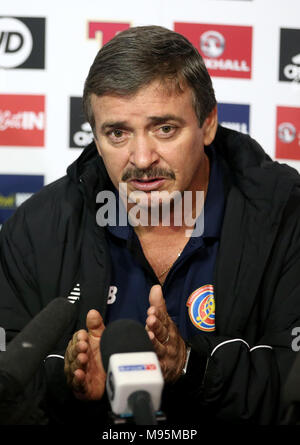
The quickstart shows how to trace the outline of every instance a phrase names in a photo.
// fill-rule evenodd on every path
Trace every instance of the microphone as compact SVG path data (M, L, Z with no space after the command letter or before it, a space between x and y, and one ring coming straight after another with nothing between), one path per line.
M26 415L24 407L18 406L19 402L24 405L24 392L26 387L37 371L43 360L48 353L55 348L56 345L74 319L77 312L77 305L65 298L60 297L53 300L25 326L25 327L9 344L6 352L0 353L0 424L12 424L17 421L21 423ZM25 401L26 408L29 400Z
M110 323L105 329L101 338L100 348L102 357L103 367L107 374L106 387L108 397L113 413L122 417L127 417L133 415L136 425L157 425L155 412L159 410L161 401L161 395L164 382L157 356L153 350L152 344L144 327L139 323L133 320L122 319Z

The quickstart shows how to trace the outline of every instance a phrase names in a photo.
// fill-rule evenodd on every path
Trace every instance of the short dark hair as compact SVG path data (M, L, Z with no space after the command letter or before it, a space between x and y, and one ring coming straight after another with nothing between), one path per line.
M201 56L195 47L182 35L163 27L157 26L141 26L130 28L118 34L100 49L90 69L85 83L83 95L83 106L86 117L94 132L95 123L90 100L92 94L99 96L106 94L113 94L122 96L135 94L142 87L146 86L155 80L160 80L166 88L175 87L178 91L182 91L182 87L186 85L191 88L193 95L193 105L201 128L206 118L216 105L216 100L212 82Z

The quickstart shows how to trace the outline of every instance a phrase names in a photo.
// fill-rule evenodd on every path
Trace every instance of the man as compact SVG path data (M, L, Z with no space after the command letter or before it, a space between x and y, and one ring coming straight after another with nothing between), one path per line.
M0 322L11 338L44 306L55 297L80 294L78 320L45 361L46 400L49 416L57 422L107 422L108 405L105 393L105 377L99 347L105 326L117 318L133 318L144 324L159 359L165 381L162 405L168 423L248 422L265 424L278 423L281 409L281 392L294 359L291 343L291 330L300 323L299 248L300 181L297 171L272 161L251 137L218 127L215 97L210 78L199 53L183 36L160 27L150 26L130 29L119 34L100 50L91 68L85 84L84 107L94 134L94 141L68 169L68 175L45 188L24 204L4 227L1 234L1 299ZM101 193L107 191L117 200L116 215L127 209L128 224L104 224ZM155 224L133 223L130 213L138 201L140 212L149 217L153 208L158 216ZM167 202L166 196L178 196L169 202L169 224L164 224L162 214ZM184 211L178 225L177 210L186 209L189 200L188 223ZM199 191L204 194L204 208L198 207ZM204 228L198 232L196 227L204 214Z

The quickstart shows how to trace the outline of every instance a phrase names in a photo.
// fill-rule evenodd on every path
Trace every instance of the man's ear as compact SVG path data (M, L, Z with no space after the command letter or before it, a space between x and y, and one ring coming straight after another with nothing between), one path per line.
M213 141L215 137L218 125L217 109L216 105L205 120L202 129L203 127L203 135L204 139L203 140L205 146L210 145Z

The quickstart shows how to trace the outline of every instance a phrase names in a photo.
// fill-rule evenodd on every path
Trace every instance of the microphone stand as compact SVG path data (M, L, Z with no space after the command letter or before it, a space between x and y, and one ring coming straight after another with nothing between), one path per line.
M157 423L155 415L151 398L148 392L144 391L136 391L131 394L128 399L128 405L132 411L134 420L136 425L157 425Z
M154 412L152 403L151 398L148 392L144 391L136 391L129 396L128 400L128 404L133 414L121 415L117 415L111 411L109 414L109 418L112 424L115 425L133 424L138 425L151 425L166 424L166 418L165 414L161 411Z

